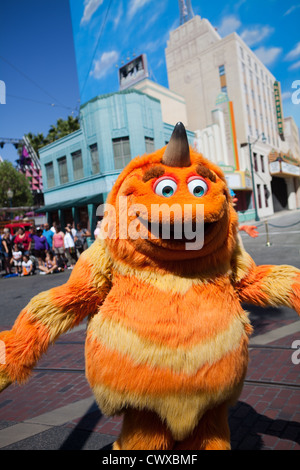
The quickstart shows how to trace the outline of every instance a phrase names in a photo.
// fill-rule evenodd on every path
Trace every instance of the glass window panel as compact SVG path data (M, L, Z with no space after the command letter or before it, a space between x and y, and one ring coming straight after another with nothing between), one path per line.
M131 155L129 137L125 137L121 138L113 139L113 151L114 155L115 169L121 169L125 167L130 161L131 159Z
M64 184L68 182L68 177L67 164L66 157L61 157L63 158L58 159L58 166L59 170L60 184Z
M52 162L45 165L46 172L47 186L49 188L53 187L55 184L54 174L54 170L53 163Z
M74 180L76 180L80 179L84 177L83 166L83 164L81 150L78 151L71 154L72 156L73 170Z
M90 146L91 159L92 173L95 174L99 173L100 172L100 168L99 157L98 148L97 144L94 144Z

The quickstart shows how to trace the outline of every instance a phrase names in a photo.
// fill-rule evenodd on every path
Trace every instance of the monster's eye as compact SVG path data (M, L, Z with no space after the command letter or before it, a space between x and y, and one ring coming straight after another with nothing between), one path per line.
M206 182L201 178L197 177L193 177L188 179L188 188L191 194L192 194L196 197L201 197L205 195L208 190L208 186Z
M170 177L163 177L158 179L155 183L153 188L155 193L160 196L166 197L170 197L176 192L177 186L176 180Z

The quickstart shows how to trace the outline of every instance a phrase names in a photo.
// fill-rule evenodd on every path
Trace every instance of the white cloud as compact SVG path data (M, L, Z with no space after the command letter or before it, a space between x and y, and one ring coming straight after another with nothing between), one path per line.
M99 7L103 2L103 0L85 0L84 3L85 6L83 15L81 21L81 25L89 22L94 13L96 12Z
M294 5L287 10L284 14L284 16L286 16L290 14L297 9L300 8L300 4L296 5Z
M152 0L130 0L129 8L128 13L128 18L130 19L142 8L148 3Z
M252 29L246 29L241 33L241 37L247 44L250 47L260 42L264 39L272 34L274 30L275 29L267 25L260 27L258 26Z
M298 61L296 62L289 67L289 70L296 70L300 68L300 61Z
M239 19L236 15L228 15L223 18L218 28L218 32L222 37L226 36L231 33L237 31L241 25L241 21Z
M300 55L300 42L298 42L292 50L286 55L285 60L293 60L299 57Z
M119 57L119 53L115 50L108 52L104 52L98 60L94 61L94 67L92 71L90 73L94 78L99 79L106 75L112 67L116 65L116 61L117 62Z
M269 66L273 64L281 53L283 49L276 47L267 48L263 47L257 48L254 52L263 63L267 66Z
M117 13L113 20L114 28L116 30L123 15L123 7L122 2L120 2Z
M286 100L290 99L292 95L292 93L287 91L288 92L283 92L281 95L281 97L283 101Z

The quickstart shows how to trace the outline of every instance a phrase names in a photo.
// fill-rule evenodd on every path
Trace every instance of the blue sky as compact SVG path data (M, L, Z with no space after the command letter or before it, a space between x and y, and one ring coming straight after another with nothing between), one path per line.
M66 118L72 112L76 114L79 104L99 94L118 91L118 67L142 53L147 53L150 78L164 86L168 86L165 59L165 49L170 31L179 25L178 0L69 0L58 0L0 0L1 27L0 32L0 79L6 83L6 105L0 105L0 137L19 138L29 131L47 133L50 126L60 117ZM300 39L299 35L300 5L296 0L279 1L275 0L245 0L205 2L201 0L191 0L194 13L206 18L216 27L222 37L236 30L281 83L285 116L292 115L300 128L300 104L292 104L293 82L300 79ZM6 145L0 152L1 157L13 161L17 158L13 145Z

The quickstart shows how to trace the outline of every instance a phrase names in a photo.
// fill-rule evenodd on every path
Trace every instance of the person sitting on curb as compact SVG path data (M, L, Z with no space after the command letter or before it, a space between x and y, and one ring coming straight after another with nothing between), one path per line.
M26 276L33 275L33 265L32 261L27 254L24 254L23 257L22 268L22 272L21 276Z
M45 260L44 264L42 261L39 265L40 274L51 274L57 272L59 272L56 260L56 258L52 253L48 252L46 254Z

